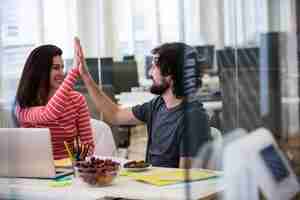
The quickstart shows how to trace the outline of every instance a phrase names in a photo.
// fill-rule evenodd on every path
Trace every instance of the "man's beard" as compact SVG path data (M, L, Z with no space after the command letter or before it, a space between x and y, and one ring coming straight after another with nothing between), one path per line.
M163 78L161 83L159 84L157 84L153 83L153 84L150 88L150 92L157 95L161 95L165 93L164 92L170 87L170 84L166 81L167 80Z

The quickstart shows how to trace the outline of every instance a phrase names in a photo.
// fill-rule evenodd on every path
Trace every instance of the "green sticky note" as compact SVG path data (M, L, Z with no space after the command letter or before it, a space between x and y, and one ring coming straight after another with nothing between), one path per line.
M55 181L49 182L49 186L52 187L66 187L71 185L72 184L72 180L61 180L59 181Z

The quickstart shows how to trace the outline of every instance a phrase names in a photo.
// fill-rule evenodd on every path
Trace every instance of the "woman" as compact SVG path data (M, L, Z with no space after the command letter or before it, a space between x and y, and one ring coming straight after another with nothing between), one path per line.
M16 97L17 104L15 112L18 121L21 127L30 128L28 127L45 128L49 128L51 133L51 137L53 149L54 159L61 159L69 157L64 146L64 141L72 142L76 136L79 136L80 141L85 144L90 143L92 152L94 147L92 132L90 122L90 118L87 105L84 97L79 93L73 90L73 87L79 74L78 66L74 67L64 79L63 67L62 50L54 45L44 45L38 47L31 52L25 64L19 84ZM76 63L80 64L79 58L76 54L76 42L80 42L75 39L75 59Z

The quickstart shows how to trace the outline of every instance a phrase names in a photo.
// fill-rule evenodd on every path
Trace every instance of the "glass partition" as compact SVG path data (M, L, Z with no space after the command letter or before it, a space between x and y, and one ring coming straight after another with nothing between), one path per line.
M209 116L209 126L214 128L211 136L222 139L233 133L232 139L244 136L247 133L235 134L234 130L241 128L251 132L262 126L269 129L291 164L296 173L300 175L300 155L299 62L300 3L296 0L213 0L208 1L196 0L185 0L183 4L178 0L153 0L145 2L138 0L71 1L33 0L28 1L14 0L2 0L0 4L0 127L10 127L5 118L9 114L6 109L12 102L20 75L27 55L36 45L48 43L58 44L63 50L66 59L66 66L72 66L72 37L78 34L84 47L90 71L97 83L102 83L104 92L123 107L141 104L150 100L155 96L148 91L153 82L147 74L152 61L150 50L157 45L167 42L184 42L196 48L205 60L199 67L201 73L202 87L197 90L196 99L201 101ZM126 126L126 146L129 150L128 159L144 159L147 140L147 132L145 127L139 127L131 133L131 137L127 137L131 129ZM95 118L100 117L83 83L78 81L77 87L87 98L91 116ZM114 132L115 140L124 140L121 135L119 139ZM118 134L119 130L112 130Z

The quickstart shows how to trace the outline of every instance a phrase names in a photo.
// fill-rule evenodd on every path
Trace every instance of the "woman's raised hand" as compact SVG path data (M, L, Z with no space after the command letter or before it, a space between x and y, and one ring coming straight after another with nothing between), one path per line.
M89 71L88 71L84 56L83 50L81 46L80 41L78 37L75 37L74 40L75 60L75 64L76 62L79 70L79 72L82 78L85 78L90 76Z
M79 49L80 42L79 40L76 36L74 39L74 60L73 67L75 67L75 68L79 67L79 65L81 61L79 55L79 51L78 53Z

